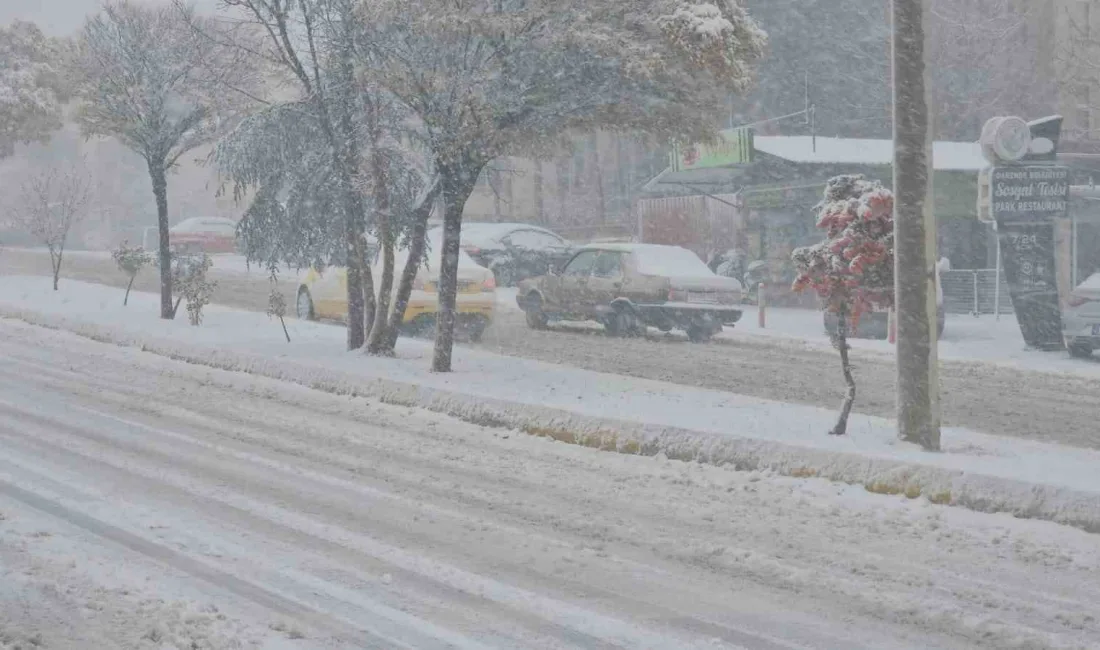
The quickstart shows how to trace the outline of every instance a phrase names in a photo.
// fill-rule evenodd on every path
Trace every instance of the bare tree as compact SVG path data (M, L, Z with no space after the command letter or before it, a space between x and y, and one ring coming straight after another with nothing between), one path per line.
M14 211L17 225L48 248L53 274L53 290L57 290L68 235L73 225L80 221L87 207L91 182L78 166L66 168L51 167L33 176L24 182Z
M1051 22L1063 27L1054 47L1055 75L1067 120L1064 132L1066 139L1082 141L1096 141L1100 131L1100 92L1100 20L1100 8L1091 2L1048 6Z
M158 260L161 278L161 318L173 318L172 281L169 239L167 175L185 154L212 141L220 130L248 101L247 87L251 84L251 68L247 59L231 48L219 47L190 30L190 23L206 23L187 8L139 4L124 0L108 0L101 13L86 21L78 46L77 68L84 81L78 91L81 102L78 120L86 134L115 137L145 160L157 209L159 240ZM239 88L241 92L227 92L226 87Z
M927 42L926 52L930 82L929 99L932 116L943 116L933 120L932 128L936 137L942 139L974 140L990 115L1009 114L1035 116L1046 115L1055 108L1054 76L1049 73L1049 62L1033 34L1041 3L1024 0L926 0Z
M894 144L895 300L897 307L897 409L899 438L931 450L940 448L940 423L936 408L936 354L934 246L935 220L931 215L930 182L931 145L924 56L925 44L924 2L920 0L893 0L893 84Z

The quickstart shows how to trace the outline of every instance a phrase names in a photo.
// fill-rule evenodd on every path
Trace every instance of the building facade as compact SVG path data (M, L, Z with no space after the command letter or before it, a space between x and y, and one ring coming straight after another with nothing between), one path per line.
M483 173L464 210L464 220L471 221L532 223L553 229L570 238L581 239L613 235L632 227L634 200L645 183L660 172L668 164L663 149L641 139L618 133L600 132L574 138L570 150L563 148L544 158L505 157L493 161Z

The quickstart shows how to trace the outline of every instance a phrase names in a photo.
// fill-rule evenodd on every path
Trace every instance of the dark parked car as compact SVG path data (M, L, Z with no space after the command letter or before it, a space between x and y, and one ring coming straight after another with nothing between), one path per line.
M544 275L555 269L559 269L574 249L566 240L549 230L528 224L510 223L467 223L462 226L461 243L464 250L479 264L493 271L498 286L506 287L511 286L524 279ZM442 241L441 229L436 229L432 231L437 241Z
M591 320L603 323L609 334L627 336L642 333L647 325L666 332L676 328L684 330L693 342L707 341L726 324L731 325L739 320L742 314L740 304L742 289L737 279L716 276L693 252L679 247L647 244L592 244L579 249L559 273L520 282L516 300L526 314L527 324L533 328L543 328L552 320Z

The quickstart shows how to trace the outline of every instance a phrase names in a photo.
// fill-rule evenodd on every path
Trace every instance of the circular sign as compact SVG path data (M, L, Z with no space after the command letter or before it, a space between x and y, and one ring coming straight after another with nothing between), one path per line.
M993 144L997 127L1004 118L1000 117L993 117L986 121L982 129L979 141L983 155L991 165L996 165L1000 162L993 148Z
M990 133L982 133L991 139L990 145L994 154L1001 160L1009 162L1018 161L1028 154L1031 143L1031 134L1029 125L1022 119L1018 117L1002 117L996 124L990 125Z

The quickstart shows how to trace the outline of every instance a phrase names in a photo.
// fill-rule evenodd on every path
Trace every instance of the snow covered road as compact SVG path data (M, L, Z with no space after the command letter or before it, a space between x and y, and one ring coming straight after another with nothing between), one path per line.
M491 352L567 365L602 372L733 392L743 395L830 408L836 407L840 400L838 361L833 351L772 338L746 336L700 346L688 344L684 338L612 339L590 330L558 331L531 331L525 326L521 312L500 310L496 324L487 331L480 347ZM945 424L1001 435L1100 449L1096 395L1100 394L1100 380L1092 376L1031 371L985 363L944 361L941 365L942 399ZM857 349L854 353L859 391L855 411L886 418L895 416L895 369L892 361L882 355ZM263 273L222 272L212 271L219 284L214 299L217 303L258 311L266 310L269 284ZM65 277L125 287L125 279L105 255L77 254L67 256ZM5 250L0 257L0 273L44 274L49 272L48 256L31 250ZM144 273L135 284L135 290L157 290L155 274ZM1093 361L1073 360L1077 366L1100 369L1100 355Z
M1095 536L1061 526L884 497L814 479L788 479L666 460L609 454L459 422L437 415L320 393L240 374L213 370L0 320L0 647L35 638L46 648L635 648L854 649L911 648L1100 648L1100 547Z

